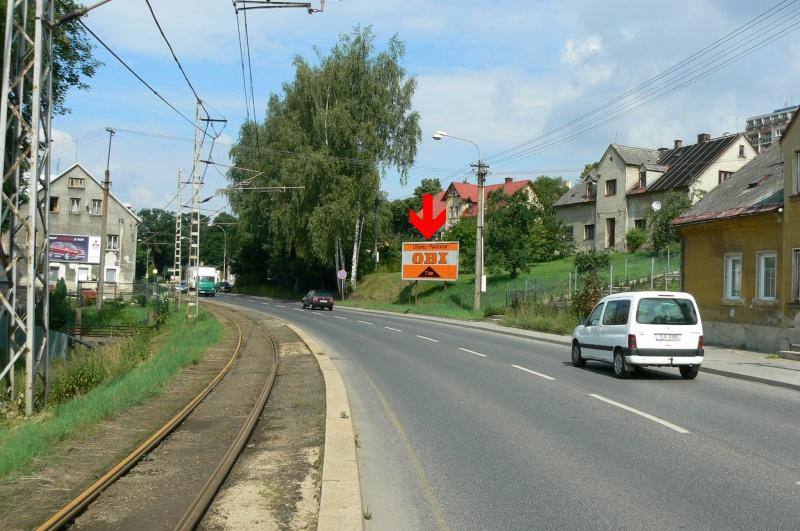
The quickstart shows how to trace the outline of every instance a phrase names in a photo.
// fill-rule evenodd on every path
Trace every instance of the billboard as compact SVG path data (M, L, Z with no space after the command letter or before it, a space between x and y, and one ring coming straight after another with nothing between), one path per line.
M456 281L458 277L459 251L459 242L405 242L402 246L402 280L414 281L419 280L450 281Z
M90 236L83 236L56 234L51 234L49 237L50 248L49 253L49 260L55 262L99 263L100 259L100 255L101 241L100 237Z

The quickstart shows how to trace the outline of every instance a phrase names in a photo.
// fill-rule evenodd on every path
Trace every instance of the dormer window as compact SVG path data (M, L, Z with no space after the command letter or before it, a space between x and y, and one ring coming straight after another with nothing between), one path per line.
M741 158L745 158L745 147L742 143L742 145L739 145L739 157Z
M639 176L639 188L642 189L646 189L646 183L647 185L646 178L646 172L644 171L640 171Z

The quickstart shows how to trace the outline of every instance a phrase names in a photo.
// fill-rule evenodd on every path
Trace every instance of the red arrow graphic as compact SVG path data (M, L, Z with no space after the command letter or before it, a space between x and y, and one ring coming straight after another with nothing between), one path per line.
M422 218L419 217L416 212L410 209L410 223L419 230L426 239L430 239L436 232L446 221L446 210L441 211L438 216L433 217L433 196L430 194L423 194L423 201Z

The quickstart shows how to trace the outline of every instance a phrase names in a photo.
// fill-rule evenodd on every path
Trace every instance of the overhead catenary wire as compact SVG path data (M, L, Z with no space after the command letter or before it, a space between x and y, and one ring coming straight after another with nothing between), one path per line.
M174 50L169 40L165 34L149 0L145 0L146 3L151 15L158 30L166 44L172 56L185 80L190 89L194 95L196 100L201 100L198 94L185 71Z

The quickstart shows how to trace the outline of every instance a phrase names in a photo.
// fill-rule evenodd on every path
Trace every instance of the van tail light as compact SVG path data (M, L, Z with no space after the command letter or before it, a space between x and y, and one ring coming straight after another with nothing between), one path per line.
M319 298L318 300L318 296L317 298L316 296L312 298L313 302L318 302Z
M704 348L704 340L703 335L700 335L698 341L698 350L703 350Z
M637 349L637 343L636 336L633 334L629 334L628 337L628 348L631 350Z

